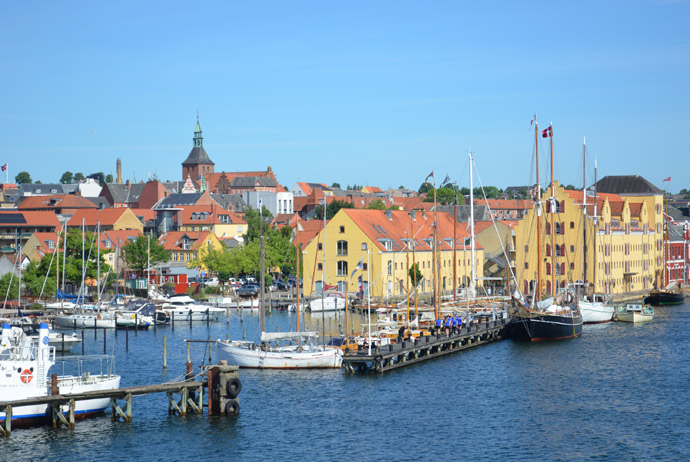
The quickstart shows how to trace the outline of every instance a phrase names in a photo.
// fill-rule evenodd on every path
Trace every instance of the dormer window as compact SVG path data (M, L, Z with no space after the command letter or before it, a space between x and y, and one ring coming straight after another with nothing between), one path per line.
M47 241L46 241L48 249L53 249L54 247L54 241L50 240L49 240Z

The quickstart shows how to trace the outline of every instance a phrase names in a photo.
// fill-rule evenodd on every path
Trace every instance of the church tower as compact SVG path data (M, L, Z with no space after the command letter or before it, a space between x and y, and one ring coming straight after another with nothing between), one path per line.
M182 180L185 181L190 178L198 190L206 184L206 175L214 172L214 162L211 161L203 146L203 139L199 121L198 112L197 113L197 122L193 139L194 145L186 160L182 164Z

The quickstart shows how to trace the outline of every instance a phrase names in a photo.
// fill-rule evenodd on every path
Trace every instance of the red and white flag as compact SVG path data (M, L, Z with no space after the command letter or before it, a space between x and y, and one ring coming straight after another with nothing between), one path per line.
M552 127L550 126L543 130L542 131L542 137L545 138L552 136Z
M669 181L667 182L670 182L671 181L671 177L669 177L663 180L665 182ZM3 171L5 169L6 165L3 167Z
M0 168L2 171L6 171L8 166L8 165L6 162L4 165L0 166Z

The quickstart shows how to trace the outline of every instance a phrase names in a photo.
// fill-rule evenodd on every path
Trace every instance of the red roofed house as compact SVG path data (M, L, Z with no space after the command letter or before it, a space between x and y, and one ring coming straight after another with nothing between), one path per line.
M22 252L33 262L39 262L44 256L52 254L57 246L59 246L58 237L55 232L38 232L31 235L23 246Z
M18 237L22 247L32 234L39 232L56 233L60 227L60 223L55 213L51 211L9 211L2 210L0 213L0 251L4 253L14 253L18 250L16 246Z
M126 208L111 208L93 211L80 211L74 214L68 222L68 228L81 228L83 222L86 229L90 231L95 232L100 223L100 231L109 230L136 230L143 233L143 225L132 210L133 209Z
M23 211L50 211L58 215L72 215L80 210L89 210L94 211L99 208L94 202L82 196L69 194L69 195L37 196L26 196L16 209Z
M210 231L220 239L225 239L232 238L240 242L244 241L242 236L247 232L247 222L235 213L224 209L219 206L209 205L184 206L178 213L179 231Z
M187 262L194 261L202 257L204 253L209 249L222 250L222 245L216 236L212 233L208 231L197 232L183 231L172 231L164 234L159 237L159 242L163 247L171 252L171 262ZM206 269L202 264L197 265Z

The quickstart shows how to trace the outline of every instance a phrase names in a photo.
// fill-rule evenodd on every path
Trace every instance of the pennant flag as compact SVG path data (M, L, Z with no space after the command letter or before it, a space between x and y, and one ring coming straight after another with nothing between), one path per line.
M668 182L672 181L671 180L671 177L669 177L663 180L665 182L669 181ZM3 167L3 171L5 168L6 167Z
M532 126L535 122L537 117L536 112L531 120L530 125L530 130Z
M552 136L552 127L550 126L543 130L542 131L542 137L545 138Z
M6 171L8 166L8 164L6 163L0 167L2 171Z
M450 182L451 178L450 180L449 174L448 176L447 174L445 178L441 184L444 185Z
M354 276L354 275L358 270L363 268L363 256L362 256L357 264L355 268L352 272L350 276L350 282Z
M425 178L424 182L425 184L430 177L434 177L435 180L435 178L434 173L432 169L432 172Z

